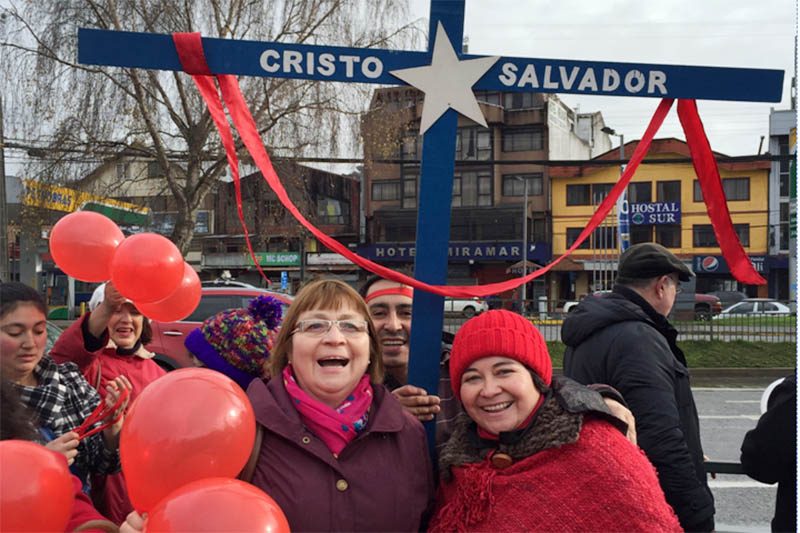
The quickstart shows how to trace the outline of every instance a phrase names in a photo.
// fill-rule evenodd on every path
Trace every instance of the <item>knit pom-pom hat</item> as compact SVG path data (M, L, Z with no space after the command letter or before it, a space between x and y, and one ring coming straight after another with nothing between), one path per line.
M223 373L234 380L245 390L252 379L264 377L264 368L273 346L282 317L282 303L273 297L262 295L253 299L246 309L241 308L223 311L206 319L201 326L190 333L184 343L187 349L209 368Z
M503 310L490 310L465 322L456 334L449 360L451 386L456 397L460 400L461 379L464 372L473 363L481 358L498 356L514 359L537 374L549 386L552 376L552 362L544 338L535 326L518 314Z

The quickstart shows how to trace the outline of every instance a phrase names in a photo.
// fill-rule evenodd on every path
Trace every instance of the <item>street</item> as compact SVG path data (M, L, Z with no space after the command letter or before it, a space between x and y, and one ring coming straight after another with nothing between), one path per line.
M764 388L769 384L769 380L760 388L726 388L698 387L693 389L700 419L701 435L704 452L713 461L739 462L740 444L746 432L755 426L760 415L759 404ZM718 475L716 479L709 480L716 502L716 531L770 531L770 521L773 515L776 487L757 482L744 475Z

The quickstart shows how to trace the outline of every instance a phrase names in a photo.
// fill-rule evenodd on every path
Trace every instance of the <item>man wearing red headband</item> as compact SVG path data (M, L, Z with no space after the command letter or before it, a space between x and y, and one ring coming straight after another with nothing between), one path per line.
M385 384L406 409L423 421L429 421L437 417L437 441L441 442L449 433L446 428L459 412L459 406L453 398L449 382L447 363L453 334L443 333L441 368L438 395L429 394L423 389L408 383L409 347L413 297L413 289L409 286L375 276L366 281L360 292L366 301L382 347L383 361L386 373Z
M382 347L382 354L386 375L384 383L405 408L423 422L436 419L436 438L438 446L444 444L452 431L453 422L461 409L459 401L454 397L450 384L449 357L454 335L443 331L438 395L430 394L424 389L408 383L409 347L413 298L413 289L400 283L373 276L364 283L359 292L366 301ZM569 403L568 410L576 412L593 411L608 417L622 429L627 425L627 436L632 442L636 442L635 424L632 414L624 405L624 400L613 388L601 385L591 386L604 396L605 403L593 392L570 380L559 378L555 386L564 389L562 393Z

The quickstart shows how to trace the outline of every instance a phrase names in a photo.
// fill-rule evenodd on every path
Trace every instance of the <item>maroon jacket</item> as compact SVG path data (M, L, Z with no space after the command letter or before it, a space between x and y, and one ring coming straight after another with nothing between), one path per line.
M324 443L304 427L280 379L267 382L255 379L248 388L248 395L253 405L258 423L264 426L263 438L252 482L272 497L283 510L293 531L418 531L434 497L433 476L424 429L418 420L406 412L382 385L373 386L374 397L366 430L346 446L337 460Z

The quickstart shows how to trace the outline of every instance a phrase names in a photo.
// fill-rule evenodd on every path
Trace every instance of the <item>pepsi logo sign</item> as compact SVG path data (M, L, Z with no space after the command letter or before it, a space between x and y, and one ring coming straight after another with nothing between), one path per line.
M702 259L701 263L701 267L703 271L709 272L713 272L717 270L719 266L719 262L717 258L713 256L707 256Z

